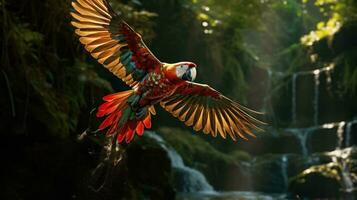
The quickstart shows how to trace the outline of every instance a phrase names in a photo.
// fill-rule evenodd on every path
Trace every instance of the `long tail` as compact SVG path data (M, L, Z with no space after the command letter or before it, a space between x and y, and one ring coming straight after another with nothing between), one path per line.
M105 135L110 136L114 135L114 139L116 139L116 143L122 143L125 138L126 143L130 143L134 137L135 133L140 136L142 136L145 128L151 128L151 114L155 114L155 111L152 106L148 109L140 110L141 113L136 113L139 111L134 111L131 106L136 101L138 100L138 95L136 95L132 89L128 91L120 92L103 97L103 100L107 102L99 106L97 114L96 113L97 117L102 117L107 116L105 120L101 124L98 129L100 130L108 129Z

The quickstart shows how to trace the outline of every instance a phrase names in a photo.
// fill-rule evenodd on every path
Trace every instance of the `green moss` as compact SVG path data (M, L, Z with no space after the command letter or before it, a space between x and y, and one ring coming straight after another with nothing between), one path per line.
M244 161L249 161L253 158L251 156L248 152L237 150L233 151L231 154L230 152L231 157L235 160Z
M306 180L306 176L313 173L317 173L327 178L329 178L334 179L340 181L341 178L339 174L340 174L340 169L338 164L334 163L328 163L328 164L313 166L305 170L294 178L291 180L296 180L297 182L304 183Z
M212 146L206 141L188 131L184 131L179 129L175 129L166 127L158 130L158 132L171 146L175 148L178 153L183 156L185 163L193 167L197 162L207 163L208 162L212 162L213 160L228 163L244 160L249 160L251 156L247 153L242 151L235 151L231 153L223 153L219 151Z
M339 165L333 162L326 164L313 166L305 170L301 173L294 177L289 179L289 190L292 194L306 197L311 198L329 198L336 197L339 195L341 187L341 175L340 177L341 170Z

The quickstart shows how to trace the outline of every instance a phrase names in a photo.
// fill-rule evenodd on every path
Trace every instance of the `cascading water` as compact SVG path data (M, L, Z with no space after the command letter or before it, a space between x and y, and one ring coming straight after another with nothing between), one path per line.
M351 146L351 137L352 125L356 123L357 123L357 120L353 120L353 121L348 122L346 126L345 142L345 146L347 147Z
M294 135L299 141L300 146L302 155L305 156L306 156L310 153L309 152L307 145L307 142L308 136L311 131L310 129L300 129L296 128L294 129L287 129L287 131Z
M172 148L167 145L163 138L153 132L147 131L145 135L157 141L163 149L165 149L171 161L172 168L173 168L176 175L175 178L175 185L176 189L180 192L188 193L197 192L214 192L213 188L208 182L203 174L199 171L195 169L189 167L185 165L183 161L181 156Z
M331 76L331 72L334 68L336 66L332 63L327 66L323 68L314 70L312 71L303 71L295 73L292 76L292 106L291 110L292 118L292 124L296 124L297 122L297 80L298 76L303 75L313 75L314 77L314 92L313 107L314 113L313 117L314 125L318 125L319 115L319 99L320 93L319 89L320 85L320 74L323 72L327 73L326 74L326 82L328 87L330 87L332 81Z
M342 122L341 122L338 124L337 133L336 133L338 138L337 145L337 149L339 149L343 148L344 134L345 123L346 124L343 120Z
M341 183L343 191L349 193L347 192L352 192L357 189L354 187L354 183L352 175L349 168L348 160L352 153L353 149L352 147L348 147L350 148L340 149L336 149L336 150L329 153L328 154L332 159L333 162L340 166L341 172Z
M335 150L327 154L331 157L333 163L340 167L340 173L342 189L345 193L350 193L356 190L354 186L354 181L353 176L349 167L349 162L348 160L352 152L353 148L349 147L351 143L351 139L352 125L357 123L357 119L353 121L346 122L344 121L331 123L327 123L319 126L315 126L307 128L300 128L288 129L286 130L296 136L299 140L302 149L302 153L305 157L309 155L309 151L307 147L307 141L310 134L317 130L322 129L330 129L337 128L336 132L337 138L336 150ZM284 164L283 160L288 158L282 157L282 170Z
M292 134L298 139L300 146L302 155L307 156L309 155L308 140L310 134L317 130L322 129L332 129L341 124L342 122L336 123L338 122L334 123L328 123L317 126L314 126L306 128L294 128L286 129L286 131ZM339 134L342 135L342 136L338 138L342 138L341 141L342 143L343 139L343 127L342 128L342 132L337 131L338 136Z
M288 163L289 165L288 160L289 162L288 157L288 156L284 154L281 158L281 171L283 179L284 187L284 189L285 193L288 189L288 184L289 180L288 175Z
M351 145L351 141L350 143L351 137L351 132L353 123L347 123L346 129L346 133L345 146L348 147Z
M320 80L319 81L320 74L320 70L316 70L313 72L314 76L314 99L313 103L314 111L314 125L318 125L319 111L319 90Z
M338 138L337 146L335 151L328 153L331 157L333 162L340 166L341 172L341 183L343 191L348 192L346 193L352 192L355 190L352 175L350 171L348 160L352 152L353 148L349 147L350 145L350 136L353 123L357 123L357 121L353 121L347 122L343 121L338 123L338 126L336 134L337 134ZM346 149L343 149L343 145L345 145Z

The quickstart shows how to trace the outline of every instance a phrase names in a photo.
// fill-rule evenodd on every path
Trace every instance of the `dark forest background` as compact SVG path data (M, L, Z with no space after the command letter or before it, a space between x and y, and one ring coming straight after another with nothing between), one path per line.
M198 82L207 83L224 94L248 107L266 113L261 119L269 123L264 133L258 133L258 139L234 142L194 132L157 106L158 115L154 117L152 130L180 155L187 166L199 170L216 191L248 191L284 194L285 198L327 198L356 199L357 175L357 105L357 2L353 0L194 0L110 0L112 5L135 30L141 33L146 43L160 60L170 63L186 60L194 62L198 65ZM0 0L1 45L0 56L0 112L1 188L1 199L184 199L201 199L201 196L187 197L179 194L200 192L183 187L188 184L173 167L172 160L166 149L151 137L136 138L132 144L126 146L122 161L112 172L110 180L103 180L92 172L102 160L102 135L98 134L79 141L78 137L89 127L95 129L98 123L89 113L100 104L104 95L129 88L95 61L81 46L70 22L71 0ZM107 181L103 190L95 192L91 186ZM231 199L236 197L221 197L217 194L214 198Z

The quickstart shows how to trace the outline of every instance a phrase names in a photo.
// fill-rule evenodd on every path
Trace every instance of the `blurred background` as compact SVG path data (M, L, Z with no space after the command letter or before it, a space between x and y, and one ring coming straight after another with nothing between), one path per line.
M266 113L261 119L269 123L264 133L257 133L257 139L234 142L197 133L188 128L157 105L158 114L153 120L154 127L141 138L136 137L133 143L125 146L122 159L117 166L109 170L102 166L102 134L91 135L81 140L77 138L89 127L95 129L99 121L90 115L91 110L102 103L101 97L107 94L128 89L122 82L92 59L79 43L70 22L70 0L0 0L1 43L0 106L1 187L1 199L185 199L225 200L230 199L357 199L357 38L357 2L353 0L135 0L109 0L113 7L136 30L142 34L147 44L157 57L164 62L192 61L199 65L197 82L207 83L224 94L248 107Z

